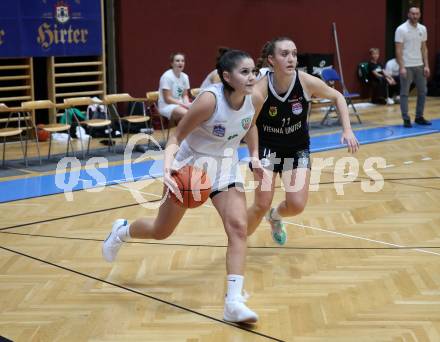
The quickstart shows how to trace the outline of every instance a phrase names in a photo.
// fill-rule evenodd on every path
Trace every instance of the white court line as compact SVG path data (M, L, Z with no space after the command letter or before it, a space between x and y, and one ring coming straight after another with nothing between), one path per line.
M413 161L404 161L403 164L408 165L414 163Z
M39 207L44 205L45 204L31 203L33 204L25 203L11 203L5 202L3 203L7 203L8 206L16 206L20 207L23 206L24 208L24 206L28 207L30 206Z
M283 222L292 225L300 227L305 228L311 229L332 234L366 241L380 244L387 245L395 247L408 249L423 253L432 254L440 256L440 253L433 252L431 251L418 248L410 248L407 246L390 243L384 241L371 239L344 233L337 232L315 227L299 224L283 220ZM157 197L163 197L153 193L141 192L142 194L146 194L151 195ZM131 190L124 187L118 186L113 186L119 189L129 191ZM204 207L214 208L214 206L206 204L203 204ZM137 191L139 190L134 190Z
M420 160L425 161L432 160L432 158L430 157L425 157Z
M324 232L331 234L347 237L355 239L363 240L380 244L387 245L395 247L408 249L423 253L432 254L440 256L440 253L434 252L431 251L418 248L411 248L408 246L401 245L390 243L384 241L371 239L344 233L337 232L320 228L295 223L283 220L283 222L292 225L304 228L306 228L319 231Z
M390 243L384 241L366 238L350 234L342 233L324 229L322 228L314 227L287 221L283 220L284 223L299 227L306 228L319 231L341 236L348 237L354 239L362 240L375 243L386 245L399 248L403 248L416 251L422 253L431 254L440 256L440 253L435 252L418 248L410 248L407 246ZM130 189L126 187L115 184L110 186L114 188L126 191L135 191L142 194L149 195L160 198L163 196L152 193L140 191L136 189ZM203 204L203 207L214 208L214 206L207 204Z

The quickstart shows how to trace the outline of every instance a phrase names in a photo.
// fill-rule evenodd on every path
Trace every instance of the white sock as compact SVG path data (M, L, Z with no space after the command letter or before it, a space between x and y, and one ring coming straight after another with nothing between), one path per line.
M241 275L230 274L228 275L227 276L227 292L226 296L227 300L234 300L234 298L241 296L243 287L244 277Z
M131 237L129 231L129 229L130 225L128 224L126 225L120 226L117 231L117 235L120 240L122 241L126 241L130 239Z
M282 220L282 216L280 216L279 212L278 214L277 208L274 208L270 213L270 217L274 220Z

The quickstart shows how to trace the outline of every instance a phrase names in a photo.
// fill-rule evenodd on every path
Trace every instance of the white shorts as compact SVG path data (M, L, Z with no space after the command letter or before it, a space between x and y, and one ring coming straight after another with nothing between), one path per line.
M205 170L207 173L211 183L211 188L212 192L227 189L231 183L244 184L244 181L241 172L237 152L231 158L206 155L198 153L191 149L185 141L183 141L178 152L177 153L172 168L177 170L186 165L192 165Z
M180 106L176 104L167 104L167 105L159 107L159 112L160 114L168 119L170 119L173 111L178 107Z

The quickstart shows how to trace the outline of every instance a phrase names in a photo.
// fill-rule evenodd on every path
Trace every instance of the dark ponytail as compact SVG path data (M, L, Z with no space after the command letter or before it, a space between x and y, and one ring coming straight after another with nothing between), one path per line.
M225 71L231 72L237 65L240 60L247 58L251 58L251 56L246 52L239 50L226 50L222 55L218 57L216 67L219 76L224 86L224 88L232 92L234 90L224 78L222 73Z
M260 56L257 61L256 66L256 67L259 71L261 68L269 66L269 64L267 58L269 54L269 50L271 49L273 50L272 44L274 44L270 41L269 41L267 42L266 42L261 50Z

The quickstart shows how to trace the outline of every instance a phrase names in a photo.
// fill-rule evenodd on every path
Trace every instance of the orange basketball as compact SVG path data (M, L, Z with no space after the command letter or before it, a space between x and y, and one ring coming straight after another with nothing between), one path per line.
M49 140L50 134L50 133L42 129L44 126L43 124L39 124L38 126L37 124L37 137L39 142L41 142Z
M172 175L179 189L183 199L182 203L175 195L171 193L171 198L179 205L186 208L195 208L203 204L208 198L211 191L211 184L208 176L204 170L188 165L186 165L177 171Z

